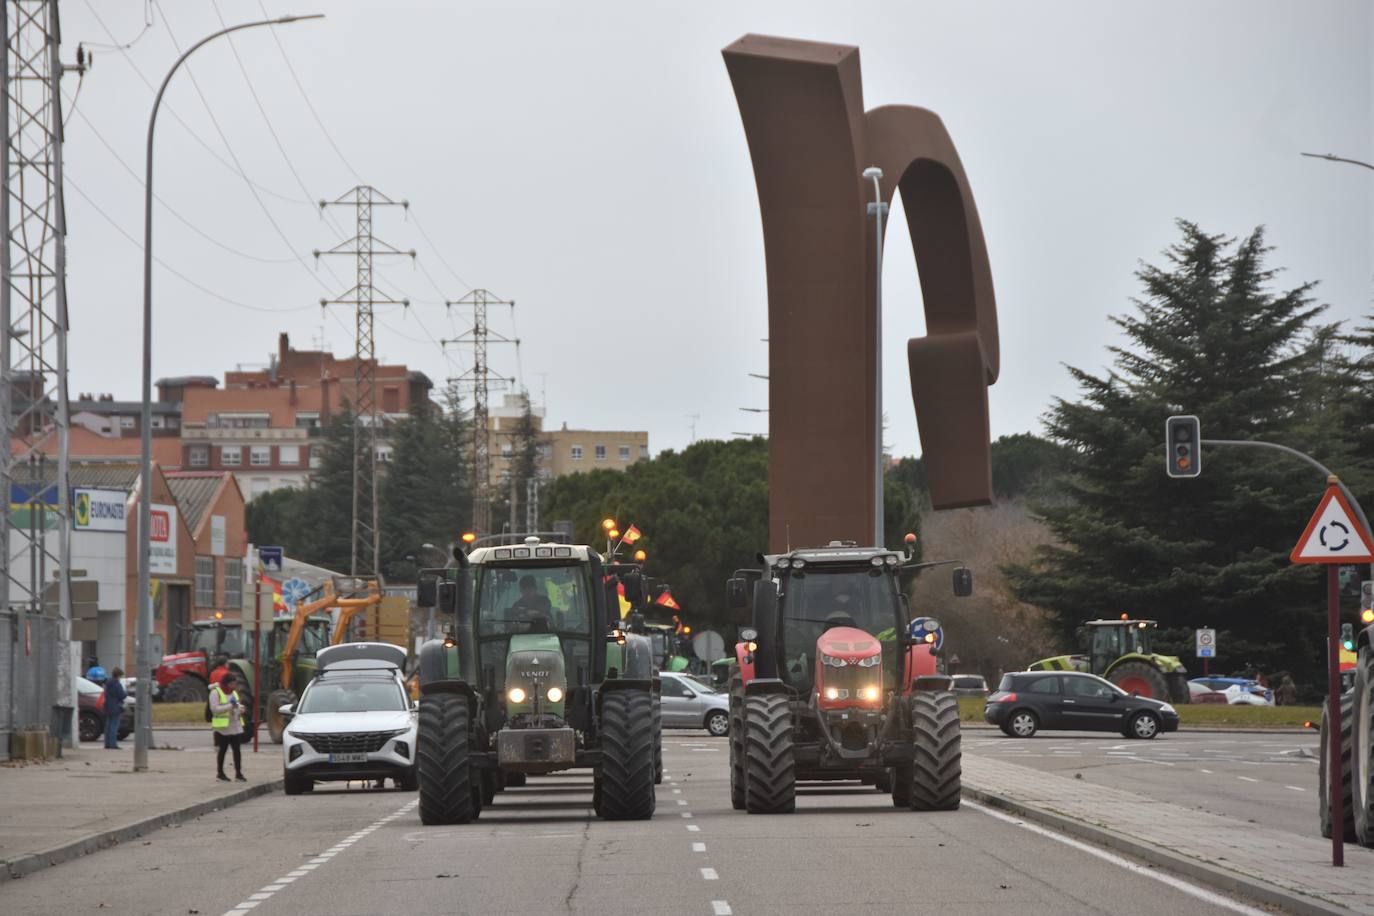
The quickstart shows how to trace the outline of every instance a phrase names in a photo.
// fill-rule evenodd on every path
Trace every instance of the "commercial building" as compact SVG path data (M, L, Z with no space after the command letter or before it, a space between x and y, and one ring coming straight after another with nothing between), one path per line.
M568 429L566 422L557 430L544 430L545 408L529 405L529 412L538 443L538 476L542 479L551 479L573 473L597 469L623 470L633 463L649 457L648 432L641 431ZM526 410L526 396L518 394L506 394L499 406L490 406L488 414L488 445L491 457L491 484L499 487L508 480L519 445L519 428Z

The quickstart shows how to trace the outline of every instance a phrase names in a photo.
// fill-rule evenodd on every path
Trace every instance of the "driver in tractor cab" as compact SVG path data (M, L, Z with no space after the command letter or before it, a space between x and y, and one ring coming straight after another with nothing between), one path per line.
M801 647L797 657L788 662L789 673L795 683L809 682L812 675L816 643L826 631L836 627L859 627L852 613L858 610L859 599L852 584L843 577L818 576L810 578L812 583L825 583L813 593L806 594L804 598L807 616L804 620L812 630L810 637ZM825 613L825 618L820 618L819 613Z

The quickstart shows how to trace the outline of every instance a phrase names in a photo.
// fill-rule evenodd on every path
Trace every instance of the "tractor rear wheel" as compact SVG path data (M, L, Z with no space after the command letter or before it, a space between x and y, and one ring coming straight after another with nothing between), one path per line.
M193 675L185 674L170 682L161 692L161 699L165 702L173 703L190 702L205 703L208 699L208 686L205 681Z
M1107 679L1128 693L1132 693L1142 697L1168 701L1169 697L1168 683L1164 675L1152 665L1138 661L1129 661L1118 665L1111 673Z
M792 712L787 695L769 694L745 697L743 706L744 742L745 808L750 813L789 813L795 810L795 772Z
M895 808L912 809L913 795L914 767L911 763L892 767L890 781L892 801Z
M744 759L743 694L742 679L737 669L730 677L729 687L730 720L727 735L729 743L730 787L731 802L734 810L746 810L746 784L744 772Z
M279 745L283 743L283 735L287 722L278 709L283 705L294 704L297 700L295 693L289 690L280 689L269 694L264 716L268 729L269 737L272 743Z
M882 794L889 794L893 789L892 771L889 769L881 772L875 779L873 784L876 790Z
M911 707L914 751L913 776L911 783L911 809L917 811L945 811L958 809L961 796L961 740L959 707L956 696L949 691L923 692L912 694Z
M1354 792L1353 753L1353 735L1355 696L1353 691L1342 695L1340 699L1341 729L1340 737L1343 779L1342 783L1343 835L1346 842L1355 842L1357 838ZM1333 832L1333 823L1329 789L1329 761L1331 736L1327 711L1324 706L1320 726L1319 773L1318 798L1320 832L1323 837L1331 839Z
M602 758L600 784L600 815L607 820L649 819L655 809L654 771L655 767L653 704L657 701L651 691L626 689L604 692L602 701L601 736Z
M653 716L654 748L654 785L662 784L663 772L661 702L659 696L653 696Z
M469 764L469 712L466 696L445 693L421 697L419 710L418 743L419 808L422 824L466 824L477 816L480 791Z
M1367 645L1360 648L1355 671L1355 682L1350 713L1342 712L1343 737L1348 728L1351 736L1350 753L1353 757L1346 763L1345 772L1351 774L1355 836L1361 844L1367 847L1374 847L1374 647Z

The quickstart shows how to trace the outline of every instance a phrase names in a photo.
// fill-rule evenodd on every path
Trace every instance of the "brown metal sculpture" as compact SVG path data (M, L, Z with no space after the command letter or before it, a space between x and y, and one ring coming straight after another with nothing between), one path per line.
M859 54L857 47L748 35L723 50L742 118L753 163L763 222L769 303L770 550L823 543L836 537L870 543L876 514L878 312L875 304L874 229L864 210L870 190L861 176L867 166L881 167L883 201L901 190L923 294L927 336L908 341L911 385L932 502L937 509L981 505L992 501L987 388L998 378L999 352L995 304L984 238L967 179L948 133L934 112L906 105L863 110Z

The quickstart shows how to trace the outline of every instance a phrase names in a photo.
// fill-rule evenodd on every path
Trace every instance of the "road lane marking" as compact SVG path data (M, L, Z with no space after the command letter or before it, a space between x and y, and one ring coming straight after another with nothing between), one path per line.
M710 881L718 880L718 874L714 868L704 867L700 869L702 879Z
M721 900L712 900L713 916L732 916L733 912L727 901Z
M1238 776L1237 778L1244 781L1255 783L1259 782L1259 780L1254 778L1243 776Z
M964 800L961 805L981 812L986 815L1046 837L1134 873L1160 882L1214 906L1250 916L1266 916L1265 912L1242 904L1173 876L1136 863L1110 852L970 801Z
M1304 788L1290 785L1286 785L1285 788L1300 792L1308 791Z
M685 819L689 819L693 817L692 812L682 812L681 817Z
M672 791L673 794L679 794L681 793L681 789L679 788L673 788Z
M1201 772L1205 774L1212 775L1213 771L1204 768L1200 768L1200 772Z
M686 825L686 829L691 832L700 832L700 827L694 824Z
M706 844L698 842L692 844L692 848L694 852L706 852Z
M678 799L677 801L677 805L681 806L685 806L687 805L687 801L683 799Z

